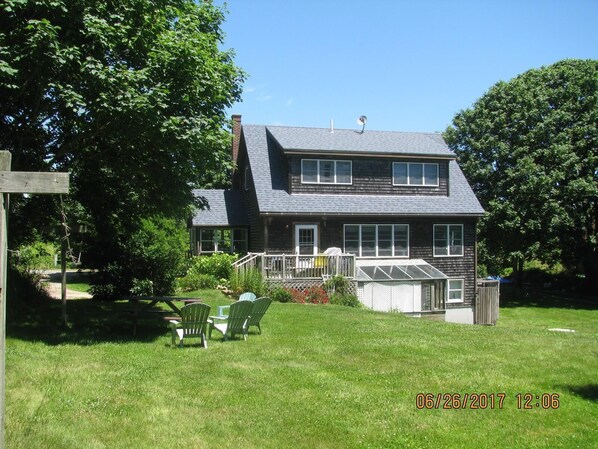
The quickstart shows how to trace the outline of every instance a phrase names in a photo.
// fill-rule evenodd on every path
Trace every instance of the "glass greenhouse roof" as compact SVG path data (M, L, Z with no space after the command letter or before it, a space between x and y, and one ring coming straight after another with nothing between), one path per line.
M423 280L428 280L447 279L448 277L443 273L429 264L420 264L392 265L370 266L357 267L356 281L400 281Z

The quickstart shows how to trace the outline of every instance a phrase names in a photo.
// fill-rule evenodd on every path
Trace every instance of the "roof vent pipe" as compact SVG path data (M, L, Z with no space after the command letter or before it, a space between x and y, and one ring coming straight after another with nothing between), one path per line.
M360 134L363 134L367 120L367 116L363 115L361 115L357 120L357 124L363 125L362 126L362 128Z
M332 117L330 120L330 132L331 134L334 133L334 125Z

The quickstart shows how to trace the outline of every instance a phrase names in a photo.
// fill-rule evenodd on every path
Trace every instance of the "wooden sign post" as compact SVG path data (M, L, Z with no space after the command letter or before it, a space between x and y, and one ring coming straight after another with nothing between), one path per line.
M7 235L9 193L56 194L69 193L69 173L63 173L11 172L11 153L7 151L0 151L0 435L0 449L4 449L5 409L5 358L6 314L7 268L8 260Z

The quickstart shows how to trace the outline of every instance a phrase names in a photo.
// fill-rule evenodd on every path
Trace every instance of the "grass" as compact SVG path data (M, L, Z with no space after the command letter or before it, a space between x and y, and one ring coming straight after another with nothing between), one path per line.
M68 289L80 292L88 292L90 287L91 286L87 283L80 282L78 283L68 283L67 286Z
M322 306L274 303L262 321L263 335L250 334L249 339L224 342L216 332L207 350L197 347L171 348L168 327L158 315L143 320L134 339L127 304L69 300L70 330L59 328L59 303L22 304L9 310L6 351L6 443L10 448L177 448L181 446L196 448L440 448L547 448L598 447L598 379L598 318L593 308L552 308L507 302L496 327L458 325L330 305ZM506 393L502 409L419 410L414 399L418 393ZM516 394L525 392L559 394L559 409L518 410ZM214 308L231 302L218 292L205 290L193 293ZM576 329L574 334L547 331L553 327Z

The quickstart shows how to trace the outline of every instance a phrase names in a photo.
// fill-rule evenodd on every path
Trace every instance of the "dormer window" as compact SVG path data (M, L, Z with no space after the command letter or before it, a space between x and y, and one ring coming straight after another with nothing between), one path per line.
M435 187L439 185L439 169L437 163L419 163L393 162L393 185L400 186L428 186Z
M303 159L301 162L301 182L304 184L352 184L352 161L334 160Z

